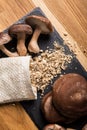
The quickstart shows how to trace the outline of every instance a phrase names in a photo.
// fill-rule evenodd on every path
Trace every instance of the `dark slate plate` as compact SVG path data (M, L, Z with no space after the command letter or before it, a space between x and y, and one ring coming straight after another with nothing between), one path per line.
M39 38L38 42L41 49L45 50L48 47L46 46L50 46L50 48L53 48L53 42L56 41L65 48L65 51L66 55L69 54L71 54L73 57L72 61L68 66L64 72L62 69L61 74L70 73L76 73L80 74L86 78L87 80L87 73L79 62L75 57L73 53L74 52L70 52L69 48L67 48L69 47L63 44L63 40L56 30L54 28L54 32L50 35L48 35L44 37L44 35L41 35ZM42 98L41 100L40 96L41 94L42 93L38 92L38 99L35 101L25 101L21 102L22 105L31 118L34 122L38 128L38 129L42 130L42 129L47 123L43 116L40 108ZM66 127L69 127L76 128L77 130L81 130L82 126L86 123L87 123L87 117L84 117L82 118L78 121L74 123L67 126L65 126L63 123L62 125ZM34 14L35 15L40 15L45 16L43 12L42 12L40 8L36 8L31 12L27 14L27 15L23 17L15 23L23 23L25 22L25 18L30 15ZM8 49L14 52L16 49L16 39L13 39L12 42L9 43L9 47L7 44L6 46ZM45 94L50 91L52 87L50 83L45 90ZM6 57L6 55L4 55L0 50L0 57ZM30 39L28 38L26 41L26 47ZM8 31L8 27L7 29L3 32L7 32ZM53 82L56 80L54 77ZM59 76L58 74L58 76L57 79Z

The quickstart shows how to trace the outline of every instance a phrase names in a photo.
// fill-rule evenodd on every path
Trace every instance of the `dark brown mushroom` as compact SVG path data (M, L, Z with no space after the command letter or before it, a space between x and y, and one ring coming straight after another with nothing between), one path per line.
M28 49L29 51L35 53L39 53L40 49L38 45L37 41L41 33L42 34L48 34L52 32L53 32L53 27L51 23L48 19L49 18L46 18L42 16L30 15L32 16L29 16L25 19L26 23L30 25L31 26L33 26L31 27L35 29L35 30L32 37L31 41L29 42Z
M18 53L16 52L11 52L3 45L6 44L12 40L10 36L9 37L8 33L3 33L2 31L0 34L0 50L6 54L6 55L10 57L14 57L18 56Z
M65 130L65 128L57 124L50 124L46 125L43 129L44 130Z
M60 111L61 114L69 118L76 119L77 119L83 116L87 115L87 83L86 79L82 76L78 74L70 73L72 74L67 74L61 77L57 80L56 81L53 86L53 103L55 107L58 111Z
M41 108L44 116L46 120L50 123L56 123L59 122L57 123L61 122L65 122L68 120L66 118L61 116L56 110L53 105L52 100L52 92L50 92L44 96L42 101Z
M26 34L27 35L31 35L32 33L32 29L29 25L25 24L14 24L14 25L10 27L8 31L11 36L16 35L17 37L18 42L17 43L17 50L19 55L21 56L25 56L27 53L27 49L25 45Z

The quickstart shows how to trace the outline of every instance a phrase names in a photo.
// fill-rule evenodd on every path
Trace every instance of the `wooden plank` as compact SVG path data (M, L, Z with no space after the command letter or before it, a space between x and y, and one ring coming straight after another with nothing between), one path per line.
M83 52L87 45L87 18L86 20L87 14L87 0L61 0L61 3L60 0L18 0L0 0L0 31L4 30L5 29L16 21L24 15L33 9L34 7L39 6L43 11L46 15L51 21L56 29L64 39L67 43L68 40L71 44L69 45L73 47L70 49L72 49L77 53L77 57L86 70L87 70L87 59L83 54L79 48L78 45L79 45ZM6 105L1 105L0 108L0 130L23 130L27 129L33 130L37 130L36 126L33 123L20 104L11 105L13 104L10 104ZM67 37L64 36L64 32L68 34ZM73 38L71 37L72 35L73 37Z
M0 108L0 130L38 130L32 121L26 113L20 104L16 103L17 104L6 104L8 105L4 104L6 105L1 105Z
M0 31L4 30L5 29L16 21L22 17L27 13L31 11L35 6L34 5L31 1L27 0L22 0L24 1L18 0L9 0L11 1L7 0L2 0L4 1L0 0Z

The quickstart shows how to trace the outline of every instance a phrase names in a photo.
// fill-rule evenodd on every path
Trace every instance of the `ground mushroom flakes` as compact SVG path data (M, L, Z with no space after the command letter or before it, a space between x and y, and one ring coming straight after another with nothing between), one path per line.
M30 79L31 77L31 82L32 86L37 87L38 91L39 90L45 91L44 90L49 83L50 83L54 76L55 77L58 76L56 75L61 73L61 70L65 70L67 66L67 64L71 62L72 57L73 56L64 54L64 48L61 46L57 44L59 43L54 42L54 49L45 50L47 51L40 53L42 54L36 57L32 58L31 57L30 68L31 74ZM49 48L48 46L47 48Z

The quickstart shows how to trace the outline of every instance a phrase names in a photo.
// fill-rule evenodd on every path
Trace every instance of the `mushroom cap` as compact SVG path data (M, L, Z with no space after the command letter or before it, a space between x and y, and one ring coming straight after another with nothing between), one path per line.
M49 92L49 93L45 95L42 101L42 111L44 115L46 120L51 123L55 123L63 121L65 121L65 118L61 117L57 112L52 104L52 92Z
M82 76L78 74L70 73L72 74L67 74L61 77L57 80L56 81L53 86L53 101L54 105L59 112L60 110L60 113L67 117L75 119L85 115L87 115L87 83L86 79Z
M30 26L26 24L15 24L11 26L8 31L10 35L16 35L20 33L21 33L30 34L28 35L32 34L32 30L31 26Z
M30 15L32 16L28 16L25 20L25 22L34 28L39 27L37 28L41 29L41 33L46 34L53 32L53 27L51 23L48 18L42 17L44 16Z
M46 120L50 123L63 123L61 122L66 123L70 123L74 121L72 120L71 120L68 118L63 117L55 108L52 102L52 92L50 92L44 96L42 100L41 109Z
M0 35L0 45L6 44L7 43L11 41L12 39L8 34L8 33L1 32Z

